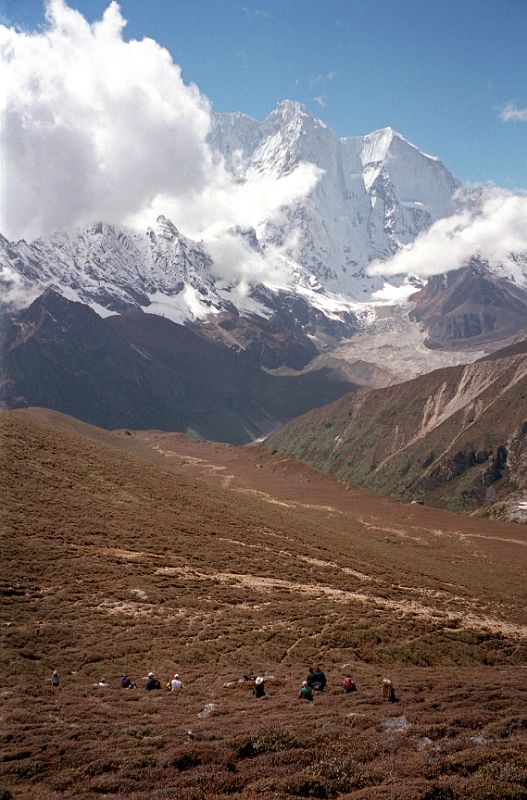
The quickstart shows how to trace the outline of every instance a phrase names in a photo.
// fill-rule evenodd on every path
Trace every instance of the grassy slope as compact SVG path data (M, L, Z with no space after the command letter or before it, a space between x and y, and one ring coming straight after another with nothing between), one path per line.
M4 784L15 798L79 797L182 798L338 796L358 798L520 798L526 771L520 754L525 741L525 697L514 666L525 660L526 625L522 548L507 541L515 526L496 526L495 533L503 538L496 560L451 540L452 519L446 514L444 537L431 545L409 528L408 538L386 535L389 527L368 526L357 516L272 505L250 496L213 489L114 447L109 434L55 430L10 413L2 415L4 478L10 501L5 518L3 598ZM103 675L114 683L123 668L137 679L153 668L165 679L178 667L187 686L181 698L95 690L91 685ZM311 706L295 701L296 686L310 660L321 660L330 678L330 691ZM223 688L223 683L251 669L274 675L272 699L255 704L246 686ZM396 708L380 705L377 685L388 668L402 699ZM349 663L362 691L348 699L335 692L345 663ZM383 727L389 718L403 715L411 724L405 733L391 733ZM61 671L64 687L56 694L46 684L53 666ZM218 706L205 721L195 715L210 701ZM477 529L490 536L491 525L482 523Z
M463 366L439 370L403 384L340 399L329 406L317 409L293 420L268 438L266 445L303 459L338 477L401 499L419 498L454 511L472 511L485 500L487 487L493 484L494 497L524 485L526 452L525 419L527 396L527 379L522 379L503 393L499 394L512 378L522 355L509 359L504 368L496 371L496 377L474 402L468 403L422 437L414 438L422 425L430 398L443 397L444 403L455 400L459 381L463 374ZM471 456L485 451L495 454L499 446L506 446L509 452L509 464L500 482L490 480L488 471L493 459L471 465Z

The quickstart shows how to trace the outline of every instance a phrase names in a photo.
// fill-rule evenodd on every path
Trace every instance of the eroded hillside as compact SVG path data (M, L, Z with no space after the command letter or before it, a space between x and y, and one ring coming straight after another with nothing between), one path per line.
M341 478L405 500L418 499L458 511L472 511L481 508L521 521L525 515L522 504L527 497L527 345L524 341L471 364L441 369L402 384L343 398L296 419L277 431L266 440L266 445L289 453Z

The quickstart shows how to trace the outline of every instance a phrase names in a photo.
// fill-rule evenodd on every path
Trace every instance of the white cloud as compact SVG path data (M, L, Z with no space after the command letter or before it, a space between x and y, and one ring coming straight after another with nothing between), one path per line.
M314 97L314 101L322 108L326 107L327 100L326 96L322 95Z
M3 133L4 189L9 200L3 222L6 235L36 235L56 228L92 221L95 217L119 222L131 209L152 201L156 194L176 186L180 194L189 194L206 185L211 167L211 157L204 143L210 124L209 104L196 87L183 84L179 67L173 62L168 52L151 40L125 42L121 36L125 23L115 2L110 3L101 20L90 26L80 13L69 8L62 0L51 0L47 5L48 28L42 33L28 34L1 27L0 38L4 74Z
M90 24L63 0L48 0L46 7L48 24L44 30L30 34L0 26L0 54L3 72L1 107L3 118L2 146L4 207L1 231L10 238L32 238L58 230L69 230L101 220L147 227L155 213L165 213L189 237L215 240L233 224L256 226L263 217L280 218L282 205L299 199L313 188L321 172L311 164L301 164L289 176L277 179L256 175L243 185L235 182L227 173L221 159L210 150L206 140L211 124L210 103L194 84L184 84L180 69L167 50L151 39L125 41L122 34L126 23L116 2L111 2L100 21Z
M513 121L522 121L527 122L527 107L520 109L516 104L512 102L508 102L501 111L499 115L502 121L506 122Z
M464 266L471 258L476 256L492 263L513 264L511 255L527 251L527 196L513 194L504 190L494 188L482 190L478 208L464 210L454 215L438 220L426 231L418 236L412 244L404 247L388 260L373 262L368 269L369 274L386 276L402 274L414 274L425 276L444 273Z
M244 14L248 17L253 17L263 19L268 19L271 15L269 11L265 9L261 8L254 8L244 7L243 10Z
M43 291L37 284L32 285L27 281L16 271L6 264L0 264L0 277L1 295L0 306L19 308L28 306Z
M243 183L235 182L226 171L218 167L208 185L195 192L190 203L187 196L167 193L159 193L149 205L126 219L127 223L139 228L145 228L153 218L162 213L169 217L192 239L215 240L235 225L257 228L264 219L278 221L282 218L285 208L306 195L313 189L323 171L313 164L303 163L286 175L277 177L249 170Z
M312 88L313 87L321 85L326 84L332 81L337 77L338 73L333 70L324 73L320 73L310 79L309 84Z

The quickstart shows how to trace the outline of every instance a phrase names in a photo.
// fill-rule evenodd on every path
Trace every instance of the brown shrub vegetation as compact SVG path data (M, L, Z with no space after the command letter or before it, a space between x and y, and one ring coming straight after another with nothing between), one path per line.
M456 517L444 515L443 535L428 540L425 509L410 509L413 521L402 522L403 508L377 501L375 526L372 509L355 494L355 513L266 501L246 491L221 491L116 446L108 433L104 443L77 433L39 425L22 416L3 414L3 477L10 504L4 508L2 632L3 748L1 778L4 798L175 798L185 800L237 797L246 800L307 797L402 800L500 800L525 798L527 702L521 664L525 662L525 605L521 535L515 527L517 546L496 543L496 558L472 546L474 539L455 538ZM185 685L181 694L118 689L118 678L125 668L136 682L153 669L164 683L178 668ZM309 703L295 699L309 662L321 663L329 678L328 690ZM237 682L241 674L264 673L271 697L255 700L250 682ZM379 683L387 673L393 679L399 703L382 704ZM345 696L339 688L344 671L351 671L359 691ZM476 521L462 520L464 535L491 531ZM61 672L62 688L53 691L49 681L53 667ZM93 685L103 676L111 683L106 690ZM197 716L208 704L215 705L209 715ZM506 541L507 526L494 529ZM413 534L404 538L389 528Z

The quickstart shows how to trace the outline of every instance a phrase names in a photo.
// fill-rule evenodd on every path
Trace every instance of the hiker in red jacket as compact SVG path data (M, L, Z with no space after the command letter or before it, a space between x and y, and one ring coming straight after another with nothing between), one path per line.
M342 686L344 693L350 693L356 690L356 686L349 674L345 674Z

